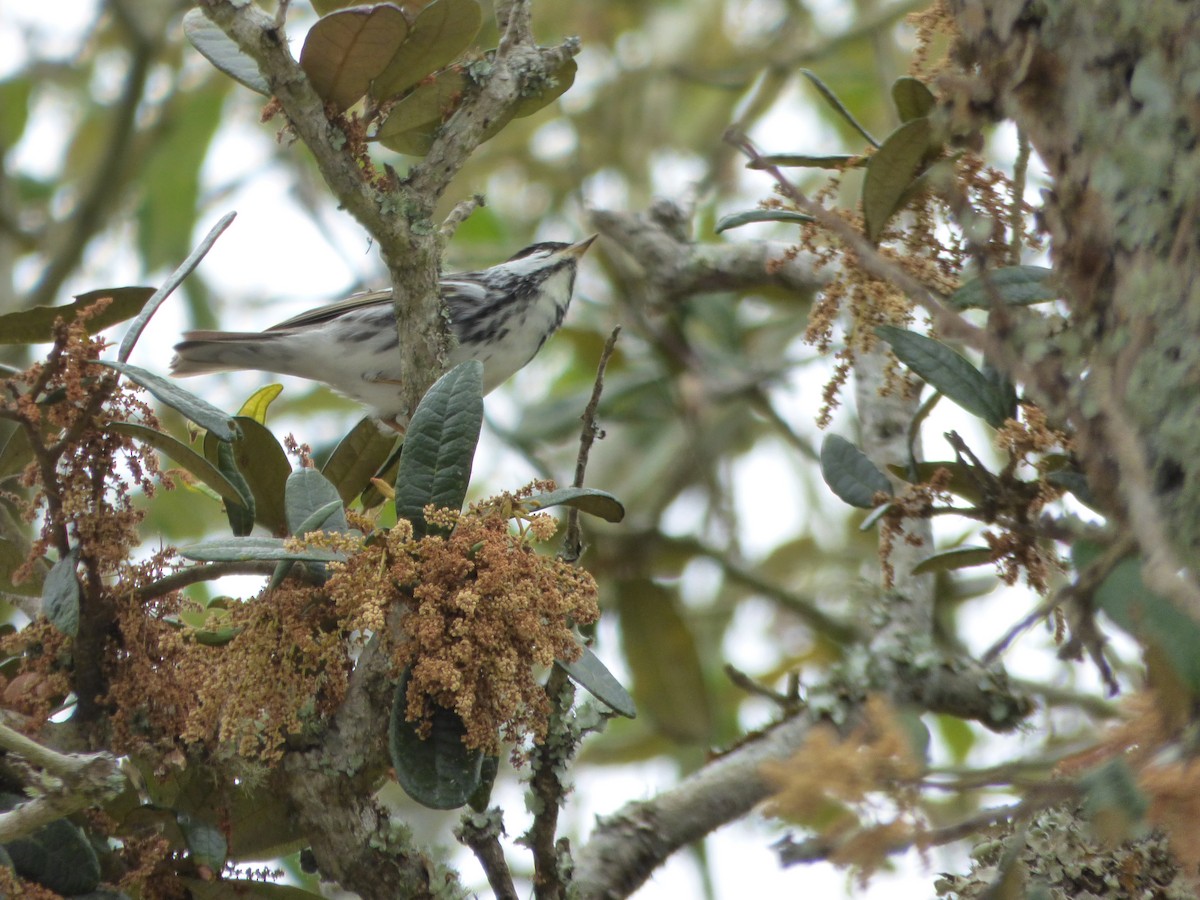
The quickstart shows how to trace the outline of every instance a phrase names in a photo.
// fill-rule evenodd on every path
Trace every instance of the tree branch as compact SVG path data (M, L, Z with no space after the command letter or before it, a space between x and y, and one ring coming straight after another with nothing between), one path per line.
M611 816L601 819L586 843L575 852L572 896L584 900L604 900L629 896L674 852L728 823L744 816L769 795L770 789L759 771L765 761L787 759L799 748L813 724L806 714L784 721L767 732L759 734L651 800L630 803Z
M106 753L72 755L59 753L35 742L4 724L0 724L0 747L44 771L51 779L45 793L0 814L0 844L28 835L52 821L90 807L100 805L120 793L126 785L126 779L114 757Z

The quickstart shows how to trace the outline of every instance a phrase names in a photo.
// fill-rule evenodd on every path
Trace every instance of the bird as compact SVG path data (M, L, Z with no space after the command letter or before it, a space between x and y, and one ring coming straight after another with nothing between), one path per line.
M188 331L176 346L170 374L179 378L224 371L252 370L291 375L323 383L372 410L378 420L402 431L409 413L401 405L398 387L400 344L392 301L391 288L355 294L341 301L307 311L260 332ZM527 246L505 261L480 271L444 275L439 282L457 344L447 360L450 367L473 358L483 363L485 395L525 366L563 322L573 293L577 263L595 239L596 234L574 243L540 242Z

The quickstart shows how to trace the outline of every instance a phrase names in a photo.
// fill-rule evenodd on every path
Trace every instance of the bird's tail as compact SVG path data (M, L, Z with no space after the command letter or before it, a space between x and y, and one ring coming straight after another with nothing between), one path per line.
M250 369L271 371L273 353L265 352L271 341L270 334L208 331L193 331L185 333L183 341L175 345L176 354L170 362L171 374L177 377L183 377L216 372Z

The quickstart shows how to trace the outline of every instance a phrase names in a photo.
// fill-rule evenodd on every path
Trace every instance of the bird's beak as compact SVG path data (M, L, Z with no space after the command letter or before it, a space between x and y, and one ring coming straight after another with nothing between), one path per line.
M598 235L594 234L563 249L560 253L578 258L582 257Z

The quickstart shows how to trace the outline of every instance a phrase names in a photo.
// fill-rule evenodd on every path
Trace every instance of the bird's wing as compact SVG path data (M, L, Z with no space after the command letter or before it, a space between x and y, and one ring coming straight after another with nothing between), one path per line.
M266 331L273 331L322 324L351 311L375 306L390 305L393 293L389 288L359 293L337 302L306 311L270 327ZM482 303L487 297L487 288L475 278L475 273L447 276L440 283L443 297L450 306L467 306Z
M385 289L360 293L340 301L306 311L270 327L267 331L275 331L325 323L347 312L358 309L391 303L392 293L391 289Z

